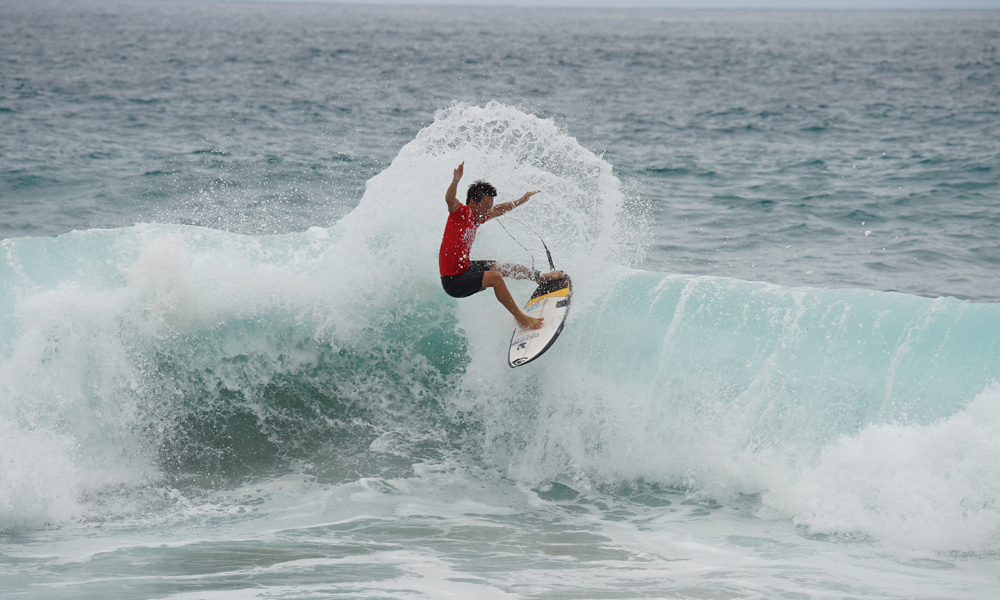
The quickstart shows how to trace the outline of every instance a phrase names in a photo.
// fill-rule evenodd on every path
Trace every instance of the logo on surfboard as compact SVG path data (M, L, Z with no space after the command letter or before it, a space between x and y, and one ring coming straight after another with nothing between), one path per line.
M511 342L511 347L518 344L522 344L518 349L523 349L523 344L527 343L528 340L539 337L539 333L535 332L521 337L516 339Z

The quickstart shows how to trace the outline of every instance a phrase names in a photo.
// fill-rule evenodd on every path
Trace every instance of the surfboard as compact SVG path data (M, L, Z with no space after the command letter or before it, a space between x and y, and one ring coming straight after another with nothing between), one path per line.
M549 349L561 333L569 310L572 294L571 278L567 275L560 279L541 282L531 296L523 309L526 314L533 317L540 317L544 319L543 327L535 330L517 327L513 334L509 350L509 364L511 368L518 367L533 361Z

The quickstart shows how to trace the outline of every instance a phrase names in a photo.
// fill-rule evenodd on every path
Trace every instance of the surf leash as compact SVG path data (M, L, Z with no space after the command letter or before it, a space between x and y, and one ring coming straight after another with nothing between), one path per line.
M548 248L542 236L518 219L511 218L539 238L545 250L549 265L551 270L555 270L555 268L551 253ZM531 256L532 262L532 271L537 271L534 267L535 263L534 257L531 251L527 248L514 236L507 229L499 219L494 219L514 241Z

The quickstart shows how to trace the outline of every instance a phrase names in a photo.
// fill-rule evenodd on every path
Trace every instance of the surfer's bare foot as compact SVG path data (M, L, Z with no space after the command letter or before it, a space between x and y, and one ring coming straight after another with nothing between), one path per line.
M519 325L522 329L540 329L543 325L543 318L536 318L525 315L522 317L517 317L517 321Z
M556 270L548 273L543 274L539 276L538 281L548 281L557 280L562 278L566 275L562 271Z

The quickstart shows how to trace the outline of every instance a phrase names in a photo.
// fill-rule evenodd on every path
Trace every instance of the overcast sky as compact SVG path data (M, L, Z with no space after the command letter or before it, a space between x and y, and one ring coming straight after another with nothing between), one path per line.
M511 6L603 7L616 8L632 7L653 8L727 9L794 9L849 10L864 9L889 10L895 9L916 10L929 9L983 9L1000 10L1000 0L310 0L314 2L331 2L347 4L423 5ZM298 0L277 0L294 2Z

